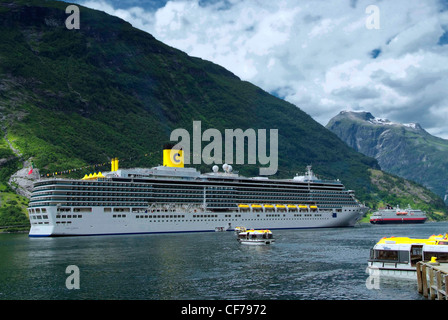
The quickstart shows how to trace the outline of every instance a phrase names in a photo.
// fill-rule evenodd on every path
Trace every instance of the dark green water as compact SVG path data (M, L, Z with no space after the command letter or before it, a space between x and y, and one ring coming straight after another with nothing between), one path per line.
M370 249L382 236L397 236L426 237L448 231L448 223L427 223L423 225L361 225L354 228L303 230L279 230L274 232L277 242L272 246L254 247L238 244L232 232L149 235L52 238L30 238L25 234L0 234L0 300L14 299L23 300L37 299L54 300L84 299L157 300L207 300L211 299L230 300L262 299L299 300L418 300L423 298L417 293L416 282L380 279L379 290L366 288L366 268ZM79 289L68 290L65 279L72 275L65 272L69 264L79 267Z

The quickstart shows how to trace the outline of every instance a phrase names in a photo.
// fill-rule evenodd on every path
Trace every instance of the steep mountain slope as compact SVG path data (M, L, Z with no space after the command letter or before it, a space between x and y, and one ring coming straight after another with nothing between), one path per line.
M431 135L417 123L405 124L394 123L388 120L375 118L370 112L343 112L331 119L326 127L335 133L345 142L356 150L368 156L376 158L383 170L419 183L425 186L443 198L448 204L448 141Z
M194 120L202 122L202 132L208 128L217 128L223 135L225 129L278 129L279 177L290 177L303 170L310 163L321 178L341 179L349 189L354 189L361 200L372 200L371 193L379 190L372 182L370 169L379 169L376 160L355 151L297 107L271 95L213 63L189 56L160 42L149 34L134 28L127 22L98 11L80 7L81 26L79 30L68 30L65 26L67 3L51 1L23 1L0 0L0 93L1 127L4 136L22 155L23 160L32 161L41 174L106 163L113 157L122 158L121 166L152 166L161 163L161 148L168 140L173 129L186 128L192 135L192 124ZM234 169L245 175L257 175L260 164L252 165L233 165ZM84 171L71 172L69 177L79 177L93 169L89 168ZM198 165L202 171L211 170L210 166ZM109 168L107 164L96 168L103 171Z
M177 128L191 129L193 120L202 121L202 130L212 127L223 132L227 128L279 129L279 175L289 176L303 170L307 164L312 164L317 172L324 176L343 179L358 187L368 182L367 168L377 166L375 161L351 150L336 137L295 106L272 96L252 84L243 81L220 66L188 55L165 45L146 33L135 29L128 23L100 12L81 7L81 30L68 30L64 25L66 3L29 1L25 3L4 1L0 5L0 20L2 39L0 50L0 102L4 115L3 126L9 139L27 157L33 157L35 165L44 173L80 166L87 163L105 162L112 156L140 159L143 154L160 151L162 144L168 141L171 131ZM140 164L136 159L132 164L151 165L161 162L160 153L156 157L144 158ZM257 175L258 165L252 168L236 168Z

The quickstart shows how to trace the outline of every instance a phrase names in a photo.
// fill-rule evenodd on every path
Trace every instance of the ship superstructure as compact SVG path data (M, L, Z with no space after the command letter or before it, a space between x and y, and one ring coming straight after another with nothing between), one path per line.
M230 165L224 165L221 172L215 165L212 172L202 174L193 168L185 168L181 166L160 166L148 169L118 169L118 163L114 159L111 172L89 175L80 180L68 179L45 179L35 183L28 209L31 223L30 236L52 236L130 234L232 230L237 226L245 226L260 229L278 229L340 227L353 226L368 209L356 200L352 191L346 190L341 182L320 180L316 178L309 167L305 176L297 176L292 179L269 179L262 177L246 178L234 173Z

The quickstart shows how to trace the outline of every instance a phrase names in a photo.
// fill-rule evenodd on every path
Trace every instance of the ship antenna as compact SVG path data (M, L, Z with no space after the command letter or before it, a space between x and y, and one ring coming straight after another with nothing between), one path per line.
M312 166L310 165L308 165L307 168L307 174L310 178L312 175L312 168L311 170Z

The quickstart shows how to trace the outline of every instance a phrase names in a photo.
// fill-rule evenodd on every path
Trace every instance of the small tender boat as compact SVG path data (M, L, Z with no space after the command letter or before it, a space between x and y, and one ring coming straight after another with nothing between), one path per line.
M417 262L422 261L428 262L436 260L438 262L448 262L448 234L443 235L433 235L427 239L416 239L405 237L383 237L371 250L367 270L370 275L387 276L416 279L416 266Z
M271 231L269 230L259 230L249 229L251 230L246 230L238 233L237 239L240 243L250 245L266 245L271 244L276 241L275 240Z

